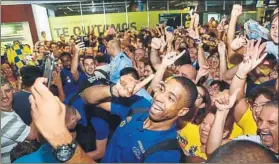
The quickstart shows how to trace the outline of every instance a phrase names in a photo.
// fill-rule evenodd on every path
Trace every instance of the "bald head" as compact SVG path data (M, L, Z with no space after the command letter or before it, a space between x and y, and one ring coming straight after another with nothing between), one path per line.
M195 82L197 74L197 72L195 68L190 64L185 64L181 66L180 67L178 71L178 75L181 76L182 76L186 77L194 82Z
M232 162L239 163L274 163L278 162L278 161L273 153L269 150L261 145L257 144L257 143L245 140L240 140L236 141L232 141L218 148L210 157L207 161L209 163L228 163Z
M115 56L121 52L120 41L118 39L114 39L110 41L109 41L107 45L107 51L109 55L114 56Z

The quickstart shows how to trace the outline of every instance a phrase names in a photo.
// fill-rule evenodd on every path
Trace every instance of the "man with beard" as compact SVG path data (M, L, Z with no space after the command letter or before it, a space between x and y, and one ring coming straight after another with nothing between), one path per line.
M19 116L12 108L13 94L13 89L11 85L5 78L1 78L1 163L10 163L10 151L16 146L18 142L21 142L27 139L28 140L34 140L36 137L35 132L35 128L33 124L32 123L30 127L23 122Z
M65 96L67 97L69 94L77 92L79 85L78 86L78 81L75 80L71 72L72 58L71 54L65 52L61 54L60 57L59 57L63 65L63 69L62 69L60 74L63 86Z
M149 112L138 113L124 119L112 137L102 162L179 162L180 156L179 150L159 150L144 158L144 153L152 146L162 141L169 139L176 139L176 122L185 116L194 104L198 94L194 83L190 80L184 77L175 77L158 86L159 88L154 96L154 100L150 108ZM43 135L55 149L59 148L59 145L68 144L73 142L73 139L65 126L59 125L64 123L60 121L64 115L65 107L61 106L61 104L48 90L42 83L46 80L42 78L38 79L32 91L33 95L31 98L33 103L32 114L37 117L34 120L36 125ZM110 87L103 86L103 91L110 94L114 97L129 97L135 93L147 83L147 81L139 83L131 78L129 75L121 78L117 84ZM83 151L78 145L73 154L74 155L66 156L65 161L72 163L81 162L93 162ZM86 97L85 101L89 102L93 99L102 99L104 94L99 94L92 97ZM58 128L50 128L55 125ZM50 110L46 111L46 109L52 109ZM67 154L63 154L65 157Z

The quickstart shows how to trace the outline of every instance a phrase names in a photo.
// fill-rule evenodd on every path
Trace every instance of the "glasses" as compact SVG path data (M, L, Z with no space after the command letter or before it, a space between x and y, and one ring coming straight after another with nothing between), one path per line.
M252 110L258 109L262 109L263 107L267 102L263 102L265 103L257 104L253 104L252 106Z

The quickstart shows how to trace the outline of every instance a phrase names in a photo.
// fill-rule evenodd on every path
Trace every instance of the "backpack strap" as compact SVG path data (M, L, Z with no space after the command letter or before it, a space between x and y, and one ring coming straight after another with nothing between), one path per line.
M143 155L142 162L144 162L149 155L150 157L150 155L160 151L175 150L181 150L180 146L177 140L178 139L166 139L168 140L164 140L154 145L147 149Z
M131 109L128 114L127 116L130 116L135 114L144 113L150 110L147 108L134 108L136 109Z

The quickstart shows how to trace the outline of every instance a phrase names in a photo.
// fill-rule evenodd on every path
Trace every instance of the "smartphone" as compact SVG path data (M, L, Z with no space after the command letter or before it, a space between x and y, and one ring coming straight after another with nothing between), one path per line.
M45 62L44 72L43 77L46 78L47 78L47 83L46 85L49 89L52 79L52 75L54 68L55 63L55 59L52 55L48 55Z

